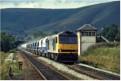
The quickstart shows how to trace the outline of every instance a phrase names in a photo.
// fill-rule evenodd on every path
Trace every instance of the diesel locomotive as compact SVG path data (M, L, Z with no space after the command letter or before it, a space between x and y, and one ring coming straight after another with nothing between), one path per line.
M50 36L37 40L27 43L26 44L26 49L30 51L31 52L32 52L41 56L44 56L51 59L61 62L76 62L78 58L78 48L77 39L77 35L75 33L68 31L63 31L65 32L61 32L57 34Z

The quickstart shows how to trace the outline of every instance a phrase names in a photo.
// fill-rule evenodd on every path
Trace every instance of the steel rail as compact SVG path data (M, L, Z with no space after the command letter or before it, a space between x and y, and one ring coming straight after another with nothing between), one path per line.
M34 62L32 64L38 69L38 71L41 71L41 73L47 80L56 80L57 79L57 80L69 80L70 78L67 77L58 71L53 69L52 68L46 65L47 65L37 60L38 60L32 57L32 56L30 56L30 54L27 53L24 51L23 50L19 49L26 56L26 58L28 58L30 62L30 58L31 58L31 61L33 60ZM39 64L37 65L37 64ZM42 66L40 67L40 66ZM49 74L49 73L51 73ZM35 62L35 63L34 63ZM34 64L35 64L35 65ZM45 71L44 70L45 70Z

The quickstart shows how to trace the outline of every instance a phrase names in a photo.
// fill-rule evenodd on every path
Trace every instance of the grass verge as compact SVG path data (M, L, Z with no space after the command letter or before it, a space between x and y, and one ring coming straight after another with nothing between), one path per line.
M116 73L120 73L120 49L119 45L121 44L107 43L105 44L99 44L91 47L87 50L80 56L79 57L79 61L83 63L88 64L95 67L102 69L108 70Z

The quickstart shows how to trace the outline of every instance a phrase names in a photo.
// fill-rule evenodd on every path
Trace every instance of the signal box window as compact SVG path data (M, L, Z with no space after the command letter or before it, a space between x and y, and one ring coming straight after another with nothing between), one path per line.
M82 32L82 36L95 36L95 32L90 31L88 32L87 30L86 32Z
M95 36L95 32L92 32L92 36Z

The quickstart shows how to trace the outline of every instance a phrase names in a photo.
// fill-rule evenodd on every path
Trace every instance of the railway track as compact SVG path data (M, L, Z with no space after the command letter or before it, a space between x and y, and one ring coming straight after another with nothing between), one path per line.
M116 74L111 73L99 70L86 66L82 64L79 65L79 64L70 65L61 63L65 66L66 66L71 69L81 74L82 74L86 75L95 79L102 80L120 80L120 76ZM44 66L43 68L45 68ZM35 58L35 60L36 60L36 59ZM45 72L46 72L46 71L45 70ZM50 80L50 79L49 78L49 80ZM54 80L55 80L55 79L54 78Z
M19 51L21 51L25 56L28 60L36 69L43 78L45 80L69 80L69 78L61 73L57 71L46 66L46 65L39 61L30 56L29 54L24 51L19 49Z
M36 76L34 77L35 79L36 80L46 80L46 79L41 73L40 71L39 73L39 71L28 58L22 53L21 52L22 57L23 55L24 57L34 68L35 69L31 68L31 73L36 75L31 76L31 77ZM28 77L27 75L25 78ZM30 76L29 78L31 79ZM36 74L36 72L37 72L37 73Z
M120 76L119 75L107 72L95 69L96 68L92 68L88 66L82 64L78 65L77 64L75 65L65 65L68 67L78 72L86 75L99 80L120 80Z

